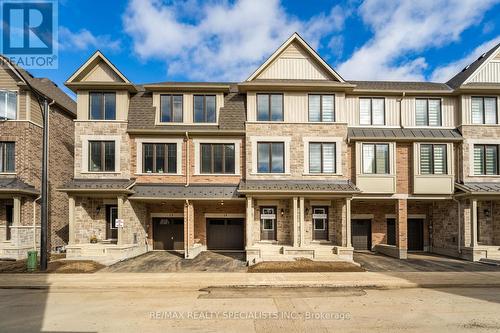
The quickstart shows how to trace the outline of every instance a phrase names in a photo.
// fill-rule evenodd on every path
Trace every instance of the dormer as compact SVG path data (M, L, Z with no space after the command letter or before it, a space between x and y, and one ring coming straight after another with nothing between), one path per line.
M123 121L127 120L129 97L130 92L136 92L136 88L100 51L96 51L66 82L65 85L77 94L77 119L83 121Z

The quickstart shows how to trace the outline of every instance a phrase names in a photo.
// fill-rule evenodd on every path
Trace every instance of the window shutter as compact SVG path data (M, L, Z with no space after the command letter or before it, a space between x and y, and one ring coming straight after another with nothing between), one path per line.
M430 145L420 145L420 173L423 174L430 174L431 172L431 162L432 146Z
M359 99L360 107L360 125L370 125L371 123L371 115L370 117L371 112L370 107L371 109L371 100L366 98L361 98Z
M427 100L423 99L416 99L416 126L427 126L428 122L427 115Z
M435 99L431 99L429 100L428 101L428 117L429 117L428 121L428 125L431 126L441 126L441 104L440 100Z
M471 101L471 105L472 123L475 124L482 124L483 122L483 112L482 114L483 106L483 99L481 98L472 98Z
M484 159L484 151L483 146L474 146L474 174L479 175L483 174L484 167L483 163Z
M435 145L433 155L434 153L434 174L447 174L446 165L446 145Z
M384 99L380 98L375 98L377 99L372 99L372 109L373 125L384 125L385 121Z
M486 163L485 167L486 175L496 175L498 172L498 167L497 163L498 159L497 156L498 150L498 146L486 146L485 149L485 163Z
M321 112L320 108L321 96L319 95L309 95L309 121L313 122L317 122L321 121Z
M375 150L375 146L373 145L364 144L363 147L363 173L369 174L374 173L374 166L375 162L374 160Z
M321 144L317 143L310 143L309 146L309 172L312 173L320 173L321 171Z
M484 123L487 124L496 124L497 122L497 115L496 98L492 98L490 97L488 98L484 98L484 118L485 116Z
M325 122L331 122L335 121L334 110L334 96L332 95L324 95L323 97L322 95L323 119L321 119Z
M333 143L326 143L328 144L323 144L323 172L326 173L334 173L335 171L335 144Z
M384 144L382 145L376 145L376 172L379 174L384 174L388 173L388 145Z

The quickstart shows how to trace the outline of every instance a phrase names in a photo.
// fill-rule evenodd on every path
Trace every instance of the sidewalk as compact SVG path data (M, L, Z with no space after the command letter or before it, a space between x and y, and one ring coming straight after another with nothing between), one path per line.
M46 289L133 289L137 288L160 289L173 288L177 290L188 289L199 289L209 287L247 286L296 287L351 287L374 288L418 288L479 287L500 288L500 272L391 272L385 273L368 272L356 273L105 273L83 274L0 274L0 289L23 289L27 288Z

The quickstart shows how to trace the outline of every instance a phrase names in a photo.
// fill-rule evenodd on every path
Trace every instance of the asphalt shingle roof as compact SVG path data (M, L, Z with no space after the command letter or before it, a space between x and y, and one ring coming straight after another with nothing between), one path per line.
M238 197L237 189L238 185L222 184L197 184L186 186L183 184L178 185L164 184L137 184L133 187L134 193L131 197L133 199L147 198L170 199L212 199L216 200L227 199L233 199Z
M286 180L280 181L258 180L247 180L240 182L239 189L240 192L261 192L259 191L268 192L326 192L356 193L360 191L350 180L335 181L315 181L311 180L303 181L290 181Z
M348 128L348 138L352 140L380 139L395 140L431 140L454 141L460 141L464 139L457 129L426 129L404 128Z
M38 192L35 188L34 186L28 184L16 177L5 177L7 178L0 177L0 192L18 192L22 193L35 195L39 193Z
M414 82L392 81L349 81L349 83L357 85L354 90L358 89L367 90L377 90L400 91L436 91L451 92L452 90L449 86L444 83L426 82Z

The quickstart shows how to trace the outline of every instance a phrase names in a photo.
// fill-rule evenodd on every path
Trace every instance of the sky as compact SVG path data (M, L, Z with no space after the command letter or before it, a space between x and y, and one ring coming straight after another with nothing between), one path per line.
M182 1L152 0L60 0L58 9L59 33L59 68L55 70L43 69L30 71L36 76L48 77L62 87L67 78L98 49L131 81L137 83L168 81L222 81L235 82L244 80L294 32L298 32L345 80L435 81L443 83L500 41L500 0L354 0L338 1L316 0L239 0L235 1L191 0Z

